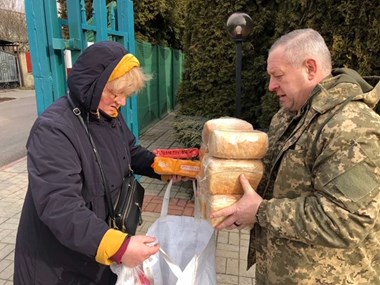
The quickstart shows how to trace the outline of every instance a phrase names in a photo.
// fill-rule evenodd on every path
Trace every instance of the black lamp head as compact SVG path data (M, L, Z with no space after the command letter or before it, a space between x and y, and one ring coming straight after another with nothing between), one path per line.
M244 40L248 37L251 32L253 28L253 22L250 16L245 13L237 12L230 15L227 21L227 31L231 38L236 41L243 40Z

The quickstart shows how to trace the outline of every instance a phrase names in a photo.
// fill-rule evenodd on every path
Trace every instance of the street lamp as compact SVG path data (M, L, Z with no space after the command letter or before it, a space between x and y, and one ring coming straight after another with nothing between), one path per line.
M240 118L241 108L241 81L242 59L242 42L248 37L251 32L253 28L253 22L250 16L245 13L236 12L230 15L227 21L227 31L231 38L236 44L236 89L235 116Z

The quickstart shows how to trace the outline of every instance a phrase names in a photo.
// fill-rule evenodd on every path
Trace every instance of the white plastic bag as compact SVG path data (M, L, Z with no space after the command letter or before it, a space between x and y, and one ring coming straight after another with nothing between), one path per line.
M152 263L144 262L144 266L148 266L151 270L154 281L154 285L216 285L216 272L215 265L216 261L215 257L216 245L215 230L207 221L193 217L167 215L171 186L173 181L170 181L166 190L161 212L160 218L154 222L148 230L147 235L156 237L160 245L161 250L155 256L159 261Z
M151 279L145 274L141 266L139 266L132 268L126 266L122 264L118 264L114 263L110 265L112 272L113 272L118 276L117 281L115 285L153 285L153 283Z

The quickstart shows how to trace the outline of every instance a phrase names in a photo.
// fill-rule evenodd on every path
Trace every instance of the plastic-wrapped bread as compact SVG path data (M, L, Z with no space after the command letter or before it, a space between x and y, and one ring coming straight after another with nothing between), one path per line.
M252 125L248 122L244 120L236 118L230 117L222 117L220 118L212 119L205 122L202 132L202 139L203 143L207 145L208 144L209 134L215 130L224 130L245 131L251 131L254 129Z
M199 159L202 163L202 161L204 157L207 153L207 148L206 144L202 142L199 149Z
M207 202L206 195L201 193L198 190L195 197L196 201L196 203L198 203L199 208L198 208L201 219L202 218L206 220L207 220L209 216L207 208Z
M216 218L210 218L211 213L233 205L241 199L242 195L228 195L230 194L222 195L214 195L200 194L195 197L200 205L200 217L210 222L213 227L215 227L225 220L228 217L224 216ZM253 225L245 225L249 228L252 228Z
M201 166L200 161L196 160L175 159L168 157L162 157L156 156L152 165L153 168L156 173L162 175L177 175L190 177L195 178L199 173Z
M226 217L220 217L211 219L209 218L212 212L217 211L230 206L237 202L241 197L243 195L211 195L207 196L207 217L209 221L212 225L214 227L216 226L226 219Z
M200 171L197 177L200 192L210 194L243 194L243 190L239 178L240 174L244 174L254 189L256 189L262 179L264 167L261 160L236 160L218 159L207 154L204 158L202 162Z
M262 159L265 155L268 149L268 137L266 133L261 131L256 130L250 131L224 131L216 130L210 133L207 148L209 155L219 158L230 159Z

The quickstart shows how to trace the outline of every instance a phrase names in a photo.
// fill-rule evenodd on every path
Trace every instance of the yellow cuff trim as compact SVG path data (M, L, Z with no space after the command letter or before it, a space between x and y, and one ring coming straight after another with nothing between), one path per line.
M127 234L117 230L113 229L109 229L104 235L102 239L98 248L97 253L95 258L97 262L105 265L109 265L113 263L110 259L120 248L124 241L127 235Z
M120 77L129 72L132 68L136 67L140 67L140 63L138 59L133 55L131 54L126 54L120 61L115 68L111 74L108 81L111 81L116 79Z

